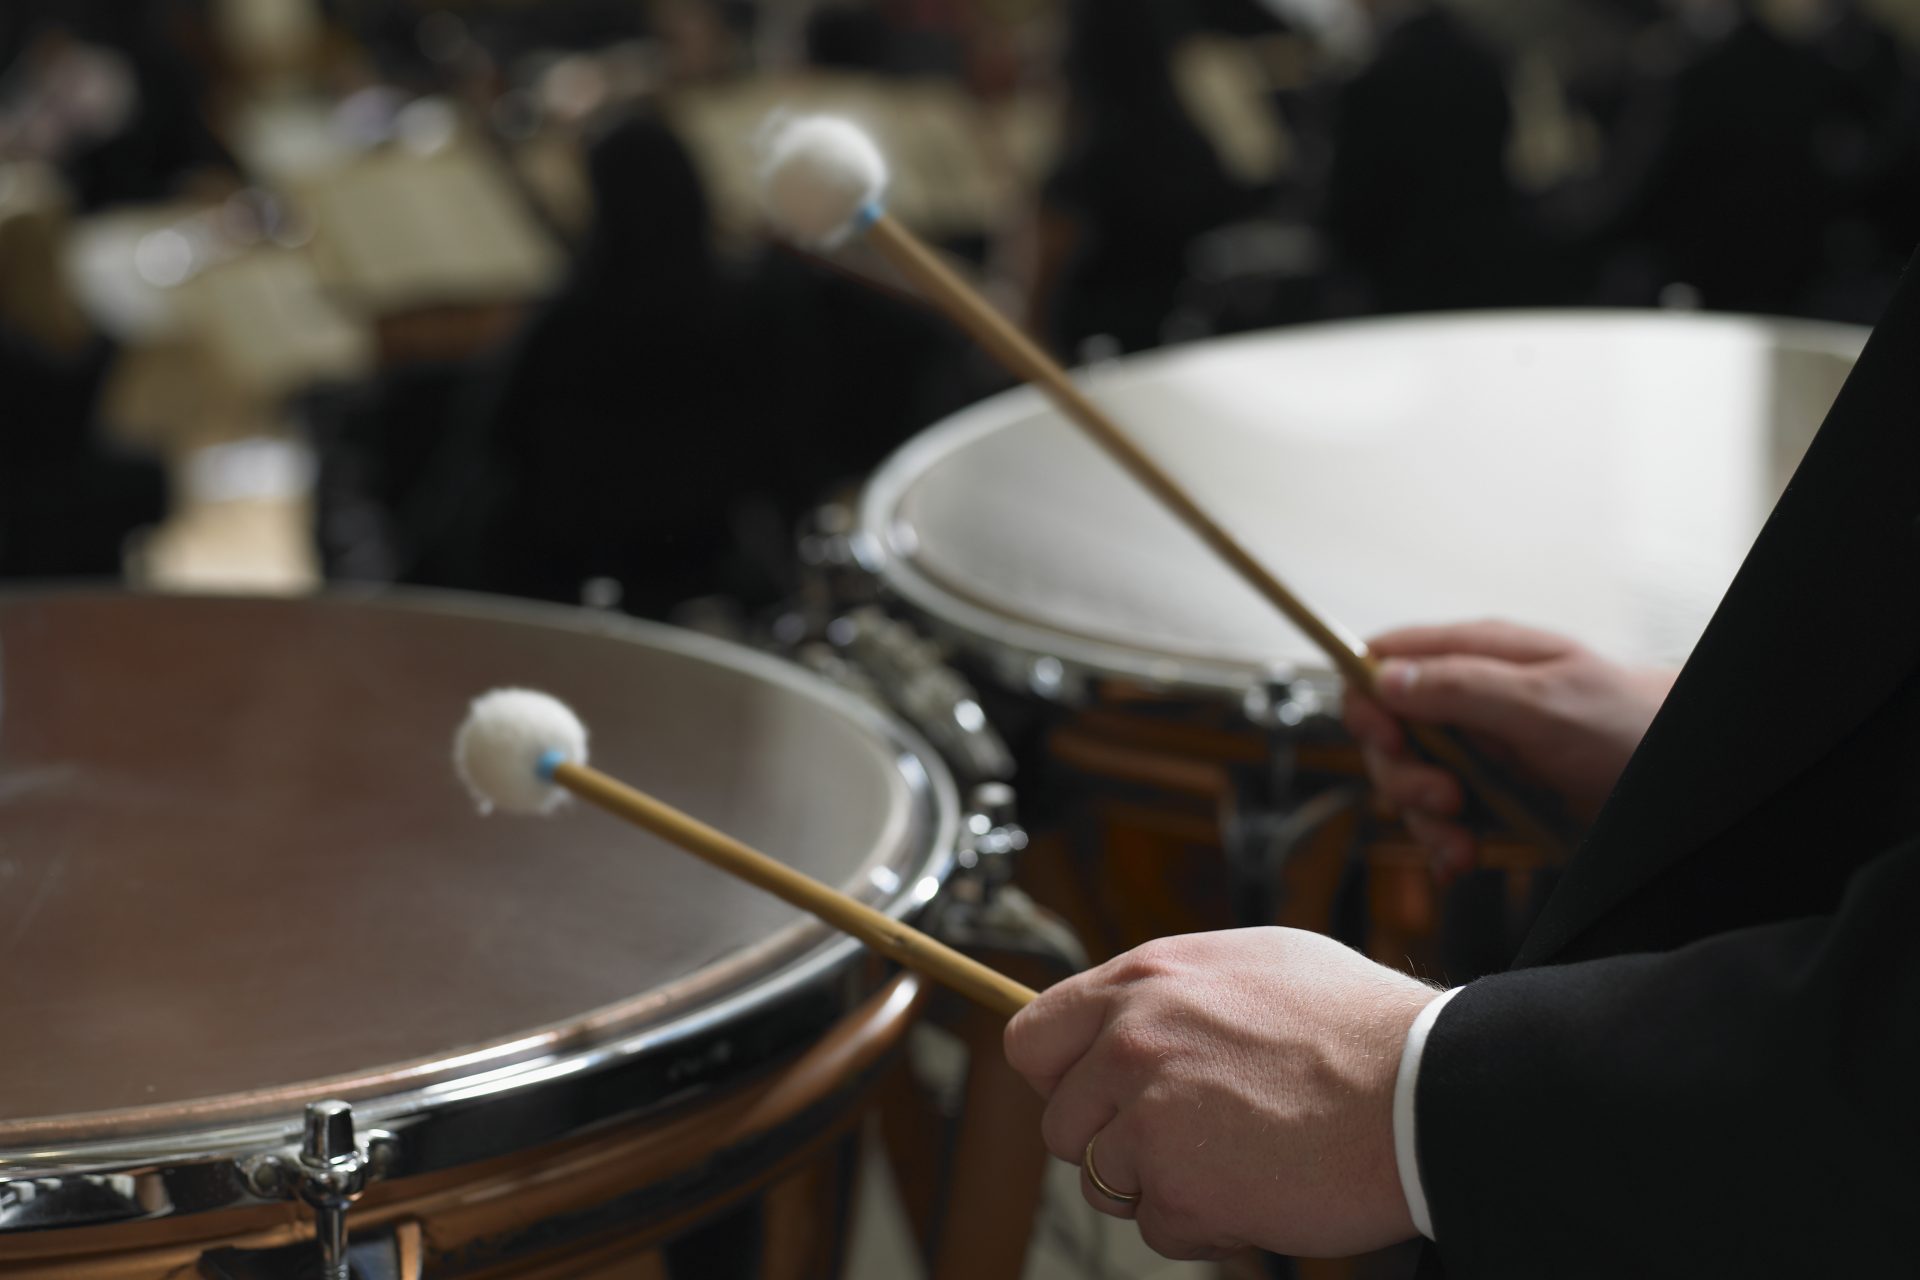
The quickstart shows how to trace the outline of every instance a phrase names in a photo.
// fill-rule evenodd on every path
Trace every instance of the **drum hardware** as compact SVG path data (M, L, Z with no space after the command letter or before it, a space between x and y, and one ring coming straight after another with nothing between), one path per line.
M1067 925L1010 882L1014 874L1014 855L1028 847L1028 834L1015 815L1016 796L1012 787L1001 781L974 786L968 797L956 862L963 874L954 876L934 924L934 932L949 944L967 949L1006 952L1039 959L1068 973L1087 968L1088 958L1084 945Z
M935 931L943 940L970 953L983 952L1019 956L1038 963L1060 977L1086 970L1091 962L1084 944L1067 924L1016 885L1003 885L990 897L971 902L964 893L969 880L960 878L955 884L957 896L940 911ZM995 968L1008 968L995 960Z
M808 642L823 640L844 652L858 645L868 655L877 647L862 641L863 634L898 629L924 646L918 663L930 662L951 670L965 697L979 705L971 685L954 670L948 658L952 648L937 619L919 613L909 623L895 606L899 603L886 589L884 574L887 553L880 539L860 524L861 512L849 503L831 502L816 506L804 521L795 544L800 568L798 602L771 624L773 644L816 671L869 696L880 693L872 678L852 675L808 649ZM1077 701L1086 695L1087 674L1046 653L1021 654L1003 650L968 656L988 660L988 676L1011 688L1025 687L1047 702ZM882 705L912 716L884 694L878 694ZM897 638L888 646L901 651L914 646ZM986 773L985 777L1008 777L1008 772ZM931 636L921 634L924 626L936 628Z
M797 545L803 569L802 601L775 626L775 642L790 641L795 662L908 719L942 751L945 761L965 778L984 778L968 793L956 855L957 870L931 927L942 940L969 949L1001 950L1037 957L1070 973L1087 967L1085 947L1069 927L1009 883L1014 873L1012 856L1027 847L1028 834L1016 819L1016 792L1004 779L1016 770L1011 750L987 721L975 689L947 662L943 648L876 604L865 603L831 616L827 610L877 595L872 540L851 527L855 513L843 504L826 504L816 508ZM806 640L808 615L826 618L813 633L825 639ZM864 557L859 550L859 538L869 549Z
M1269 747L1264 768L1237 771L1235 787L1222 815L1222 844L1229 871L1235 923L1243 927L1270 924L1279 916L1288 860L1324 826L1363 804L1369 792L1364 784L1309 786L1300 779L1299 747L1309 738L1336 736L1340 731L1325 690L1288 663L1276 663L1247 688L1240 705L1247 722L1263 732Z
M1017 820L1015 811L1016 799L1013 788L1003 781L978 784L969 793L957 861L960 868L980 872L975 882L982 900L989 898L1010 879L1009 856L1027 847L1027 833Z
M1004 739L988 722L977 690L949 661L946 646L883 606L880 574L882 551L877 538L859 526L857 509L845 503L826 503L812 509L796 540L796 554L801 568L798 602L772 624L773 644L811 669L867 697L908 720L932 742L963 781L1003 780L1013 775L1016 762Z
M807 635L822 635L830 621L850 607L874 602L878 594L877 563L880 550L871 535L859 527L857 510L846 502L827 502L814 507L802 521L794 546L799 568L799 600L795 609L775 624L776 639L793 645Z
M940 646L876 605L864 605L833 619L825 628L825 639L885 704L926 736L963 781L1003 780L1013 775L1016 763L1006 743L988 722L979 695L968 681L949 665Z
M356 1232L347 1250L348 1274L355 1280L420 1280L423 1266L423 1245L418 1222L404 1222L394 1226ZM198 1271L207 1280L302 1280L313 1275L313 1245L303 1241L293 1244L267 1248L221 1247L207 1251L199 1260Z
M346 1217L350 1204L393 1165L397 1140L391 1132L370 1129L363 1137L356 1134L351 1105L340 1100L323 1100L306 1104L302 1144L283 1153L263 1153L240 1161L240 1171L250 1191L265 1199L299 1199L313 1211L323 1280L349 1280Z
M1057 658L1046 654L1034 658L1027 664L1025 684L1035 695L1049 702L1070 700L1080 693L1080 684L1070 681L1067 667Z
M132 1221L169 1212L172 1203L163 1179L134 1173L77 1173L65 1176L0 1180L0 1232L31 1230L41 1227Z
M874 680L824 642L815 640L802 643L787 653L793 661L810 672L859 697L878 709L891 710L886 696Z
M1242 699L1242 708L1249 722L1277 735L1298 731L1312 720L1337 718L1337 712L1319 684L1305 677L1291 664L1280 663L1270 666L1261 679L1250 683Z

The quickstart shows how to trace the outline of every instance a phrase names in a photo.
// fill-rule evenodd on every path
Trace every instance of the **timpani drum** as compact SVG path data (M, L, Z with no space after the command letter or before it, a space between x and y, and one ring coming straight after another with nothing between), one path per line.
M917 912L942 889L959 827L953 786L938 759L888 717L773 658L667 628L566 610L430 595L278 602L58 594L0 597L0 1100L0 1275L47 1277L316 1276L316 1238L343 1220L356 1277L807 1277L835 1273L854 1122L921 1003L912 977L886 978L853 941L627 825L578 806L549 821L482 818L452 776L448 748L471 696L508 683L551 690L591 722L596 763L898 917Z
M1688 654L1857 355L1865 332L1851 327L1665 313L1564 311L1379 319L1252 334L1130 357L1082 373L1083 386L1304 599L1361 637L1410 623L1501 617L1567 633L1620 660L1677 664ZM1382 922L1369 949L1394 958L1434 921L1424 866L1404 837L1369 839L1371 873L1354 889L1354 858L1335 859L1309 893L1293 856L1304 827L1331 821L1351 847L1372 819L1326 801L1359 793L1357 755L1337 731L1337 680L1323 656L1037 394L1021 388L972 407L921 433L888 460L865 488L854 544L891 594L998 686L1047 709L1021 768L1028 827L1047 828L1035 803L1054 799L1054 828L1067 832L1079 908L1052 897L1107 952L1161 933L1280 918L1326 928L1330 911ZM1026 868L1046 866L1038 840Z

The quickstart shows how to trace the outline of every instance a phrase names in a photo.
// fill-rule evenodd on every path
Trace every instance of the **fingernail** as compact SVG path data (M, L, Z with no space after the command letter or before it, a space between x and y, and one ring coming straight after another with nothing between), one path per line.
M1383 663L1379 671L1378 681L1383 691L1396 696L1405 696L1414 688L1419 678L1419 669L1416 663L1398 659L1390 659Z

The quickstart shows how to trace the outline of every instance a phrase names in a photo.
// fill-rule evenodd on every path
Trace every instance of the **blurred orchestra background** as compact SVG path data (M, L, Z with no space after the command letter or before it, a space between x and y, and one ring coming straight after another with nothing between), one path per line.
M848 495L900 445L1009 380L865 250L806 255L767 236L756 193L756 139L777 109L838 112L873 130L895 169L889 207L1071 366L1221 335L1378 315L1517 308L1661 308L1873 323L1920 236L1920 0L6 0L0 7L0 584L111 579L144 591L307 594L329 585L449 587L612 609L780 649L813 634L803 615L845 551ZM1045 739L1055 770L1022 796L1059 834L1079 785L1106 805L1085 881L1112 900L1074 923L1097 957L1159 934L1277 915L1264 897L1231 914L1225 865L1190 851L1279 838L1235 817L1293 789L1292 720L1215 697L1199 718L1114 695ZM955 1157L1024 1257L1042 1162L1027 1090L1003 1071L964 1103L982 1151ZM918 639L872 612L841 622L848 664L979 720L981 707ZM1396 963L1438 918L1424 857L1401 840L1398 878L1374 873L1374 941ZM1358 849L1367 835L1353 750L1327 766L1308 739L1299 791L1333 801L1299 810ZM965 782L1005 778L1007 749L966 719L940 750ZM1685 464L1646 464L1642 513L1694 488ZM1368 1272L1245 1262L1234 1275L1403 1276L1406 1256ZM1499 919L1530 882L1489 877L1474 920ZM940 1198L904 1173L901 1193L924 1236ZM1091 1233L1088 1266L1026 1274L1148 1274L1149 1261L1109 1270ZM998 1023L970 1030L974 1059L997 1071ZM1009 736L1028 745L1055 721L1016 708ZM1850 358L1805 374L1815 397L1831 396ZM1013 681L1044 702L1045 659ZM1339 847L1330 878L1361 866Z
M839 111L875 129L897 168L892 206L1072 363L1224 333L1369 314L1488 307L1659 306L1872 322L1920 229L1920 6L1903 0L873 0L140 0L8 0L0 30L0 578L123 577L146 587L301 592L327 581L454 586L607 606L738 633L793 593L795 524L921 427L1005 384L1002 376L910 297L856 280L882 270L856 253L828 265L766 240L753 196L754 135L776 106Z

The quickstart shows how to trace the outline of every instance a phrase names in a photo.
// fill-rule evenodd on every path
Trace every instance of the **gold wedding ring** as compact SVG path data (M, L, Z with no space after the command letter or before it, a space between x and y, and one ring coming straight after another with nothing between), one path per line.
M1104 1181L1095 1166L1094 1149L1096 1139L1090 1139L1083 1154L1082 1167L1092 1186L1102 1195L1118 1203L1125 1204L1136 1204L1141 1198L1140 1193L1125 1193L1115 1189Z

